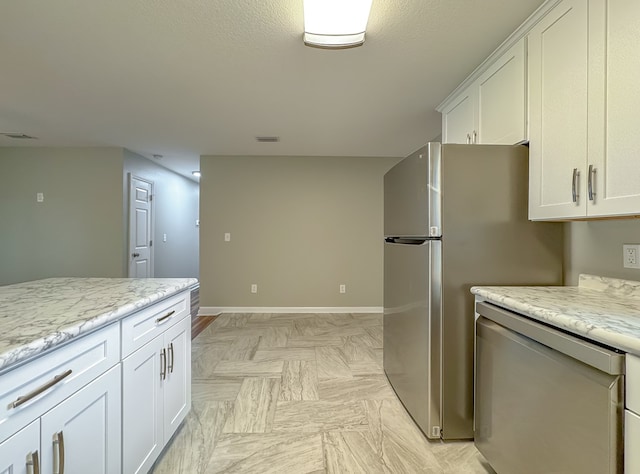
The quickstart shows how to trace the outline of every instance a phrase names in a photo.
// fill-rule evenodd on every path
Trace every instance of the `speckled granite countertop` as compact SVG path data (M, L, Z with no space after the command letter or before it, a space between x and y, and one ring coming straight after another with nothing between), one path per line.
M142 279L114 278L51 278L0 287L0 372L36 356L59 344L120 319L138 310L197 284L197 280L192 278Z
M536 287L472 287L472 293L496 305L530 317L621 350L640 355L640 282L585 275L580 275L578 286Z

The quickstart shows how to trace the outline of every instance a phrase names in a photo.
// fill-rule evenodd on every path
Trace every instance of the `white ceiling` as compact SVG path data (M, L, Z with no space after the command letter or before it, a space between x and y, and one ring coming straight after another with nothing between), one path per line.
M364 45L358 48L332 51L306 47L302 43L303 0L51 0L4 1L0 15L0 132L20 132L39 137L35 142L0 137L0 146L122 146L146 156L164 155L160 163L188 176L199 166L199 155L404 156L440 133L440 114L433 109L540 4L543 0L374 0ZM281 136L280 143L256 143L257 135Z

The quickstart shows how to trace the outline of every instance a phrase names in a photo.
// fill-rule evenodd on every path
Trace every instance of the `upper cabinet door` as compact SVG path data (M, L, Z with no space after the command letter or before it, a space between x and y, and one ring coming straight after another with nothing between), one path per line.
M589 14L590 22L589 48L591 58L589 76L590 97L589 162L591 169L591 188L592 194L587 213L588 217L619 215L640 214L640 134L638 130L640 111L640 88L638 82L640 75L640 29L637 24L640 17L640 0L601 0L591 1Z
M447 143L464 144L473 143L473 136L475 124L475 96L474 92L476 88L472 85L458 95L453 103L447 109L443 110L443 143Z
M522 38L496 61L478 80L477 85L478 107L478 127L479 143L486 144L515 144L527 140L526 110L525 39Z
M563 0L550 11L530 32L528 36L529 131L530 145L530 181L529 218L536 219L573 218L586 215L587 194L587 175L586 171L588 126L587 100L588 46L588 9L587 0Z

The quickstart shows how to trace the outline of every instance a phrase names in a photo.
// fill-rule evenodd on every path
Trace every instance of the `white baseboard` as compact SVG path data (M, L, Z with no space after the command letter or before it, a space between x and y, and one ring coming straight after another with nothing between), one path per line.
M201 306L198 311L198 315L218 315L222 313L383 313L383 307L207 307Z

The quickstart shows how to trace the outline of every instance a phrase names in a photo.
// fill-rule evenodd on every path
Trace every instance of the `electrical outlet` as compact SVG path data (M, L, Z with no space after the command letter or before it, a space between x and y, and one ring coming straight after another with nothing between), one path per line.
M36 196L37 199L36 199L38 203L44 202L44 194L40 192L38 192Z
M346 285L344 284L340 284L339 287L339 293L343 294L346 293Z
M623 244L623 264L624 268L640 268L640 244Z
M251 284L251 293L257 294L258 290L257 284Z
M165 233L163 233L163 242L167 242L167 234Z
M231 234L229 233L225 233L224 236L224 240L225 242L229 242L231 239Z

